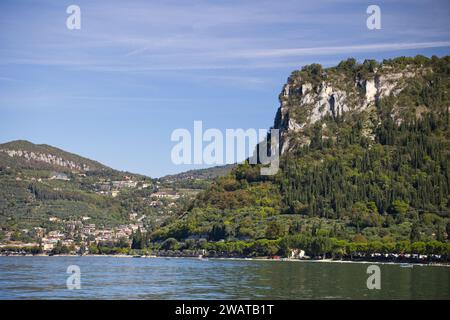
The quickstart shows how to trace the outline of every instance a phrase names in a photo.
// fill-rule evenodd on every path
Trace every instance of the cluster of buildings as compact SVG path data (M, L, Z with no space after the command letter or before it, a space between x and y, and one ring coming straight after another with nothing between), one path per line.
M152 193L151 196L152 197L159 199L163 199L176 200L180 198L180 196L178 193L174 192L173 192L157 191L159 192Z
M144 220L145 216L132 212L129 216L128 224L107 228L99 226L92 222L92 218L88 216L68 220L55 216L49 217L47 224L27 230L25 229L18 232L22 237L13 236L13 232L7 231L3 233L0 245L0 252L2 247L41 247L44 252L50 252L58 245L69 247L73 251L79 251L82 246L86 248L92 243L122 243L126 241L130 244L133 233L139 230L145 232ZM181 194L173 190L159 190L159 180L155 184L148 180L140 180L132 176L126 175L118 179L101 178L93 182L92 189L95 193L112 197L116 197L125 189L148 190L148 192L143 192L140 198L142 205L155 209L151 212L156 213L156 221L160 221L165 216L171 214L176 210ZM47 177L26 177L19 173L15 180L28 180L41 182L45 180L52 180L69 181L78 177L87 177L84 173L73 175L54 171ZM62 189L58 183L53 189L57 191Z
M31 230L24 229L20 231L26 234L32 234L34 239L40 239L40 243L36 242L26 243L10 243L1 246L15 247L36 247L40 245L44 252L50 252L59 244L71 248L78 252L83 244L87 248L88 244L104 242L105 243L116 243L120 241L124 241L131 243L130 239L133 233L139 229L145 233L144 222L145 215L138 217L137 213L129 213L130 223L110 228L98 228L94 223L90 223L90 217L83 217L79 220L64 221L55 217L50 217L48 221L57 224L59 228L56 230L46 230L45 228L35 227Z
M101 179L97 185L96 184L97 193L108 196L115 197L119 194L122 189L127 188L132 189L136 188L139 190L148 188L152 187L152 184L147 182L141 182L133 180L131 176L124 176L123 180L112 181L104 179Z

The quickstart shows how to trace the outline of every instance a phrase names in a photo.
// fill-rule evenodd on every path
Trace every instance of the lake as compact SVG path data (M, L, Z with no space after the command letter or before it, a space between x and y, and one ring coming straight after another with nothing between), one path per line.
M412 269L392 264L379 264L381 271L381 290L369 290L366 285L368 264L358 263L337 263L237 260L170 258L130 258L89 256L79 257L54 257L37 256L33 257L0 257L0 299L450 299L450 267L428 266L415 265ZM81 289L67 290L66 280L70 275L65 272L70 264L79 266L81 273Z

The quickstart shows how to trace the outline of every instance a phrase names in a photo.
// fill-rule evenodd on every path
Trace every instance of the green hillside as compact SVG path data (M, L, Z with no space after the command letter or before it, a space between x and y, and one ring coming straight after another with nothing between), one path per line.
M196 169L176 174L171 175L167 175L158 179L163 185L168 186L175 186L181 188L204 189L209 185L210 181L218 177L224 176L230 173L236 166L236 164L227 164L229 165L218 166L202 169Z
M133 210L140 195L146 191L136 191L130 188L124 188L117 197L112 197L102 192L102 188L111 184L115 181L120 181L126 178L141 184L146 183L152 185L152 180L144 176L118 171L86 158L46 145L37 145L27 141L14 141L0 145L0 226L6 230L39 227L44 227L49 224L48 220L52 217L65 221L69 220L78 221L84 216L90 217L90 222L103 226L117 225L128 221L128 214ZM153 189L149 188L146 193L151 194Z
M208 240L210 250L230 254L284 254L289 247L306 248L309 255L330 254L347 254L351 252L425 252L425 247L432 251L449 250L448 239L450 232L449 162L450 148L449 114L450 98L450 57L428 59L419 55L415 58L399 58L378 63L372 60L359 64L353 59L341 62L338 66L326 69L318 65L310 65L292 73L280 97L281 106L276 116L274 127L281 129L283 149L280 172L274 176L260 176L258 166L246 164L238 165L228 176L217 178L205 192L200 193L187 213L178 221L166 225L151 235L152 242L171 238L183 242L190 238Z

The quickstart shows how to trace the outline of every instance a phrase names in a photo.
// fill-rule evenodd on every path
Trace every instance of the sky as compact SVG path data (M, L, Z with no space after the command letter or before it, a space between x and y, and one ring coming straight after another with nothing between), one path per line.
M195 120L203 121L203 129L270 128L279 105L278 96L291 72L311 62L330 67L349 57L380 60L403 55L412 56L419 54L443 56L450 54L450 1L425 1L409 0L374 1L352 0L344 1L326 0L304 1L226 0L107 1L79 0L1 0L0 5L0 143L21 139L48 144L98 161L114 168L157 177L207 165L176 165L171 160L171 151L175 144L170 138L174 129L185 128L192 132ZM67 6L77 4L81 11L81 28L73 30L66 28ZM369 30L366 25L368 5L377 4L381 10L381 29Z

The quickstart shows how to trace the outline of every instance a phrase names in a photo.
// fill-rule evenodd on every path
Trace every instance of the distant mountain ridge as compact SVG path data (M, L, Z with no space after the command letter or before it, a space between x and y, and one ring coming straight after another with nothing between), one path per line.
M227 164L229 165L217 166L209 168L199 169L195 169L175 174L163 176L163 177L159 178L164 181L171 180L197 179L201 179L206 180L213 179L222 176L224 176L231 172L238 164Z
M118 171L107 166L97 161L89 159L47 144L35 144L26 140L16 140L0 144L0 166L6 166L14 168L25 168L34 169L38 168L47 169L52 169L56 171L86 172L91 171ZM163 181L174 181L195 179L210 180L228 174L238 164L225 165L202 169L196 169L164 176L159 179ZM143 175L135 173L135 175Z
M62 171L87 171L112 170L112 169L100 163L63 150L46 144L35 144L25 140L17 140L1 144L0 145L0 165L18 168L38 168L52 169Z
M149 196L153 191L153 180L146 176L113 169L96 161L63 150L46 144L36 144L23 140L18 140L0 144L0 229L30 228L47 226L49 217L63 221L74 219L80 221L84 216L88 216L92 222L104 226L123 224L129 222L128 215L133 212L147 212L142 205L144 198Z

